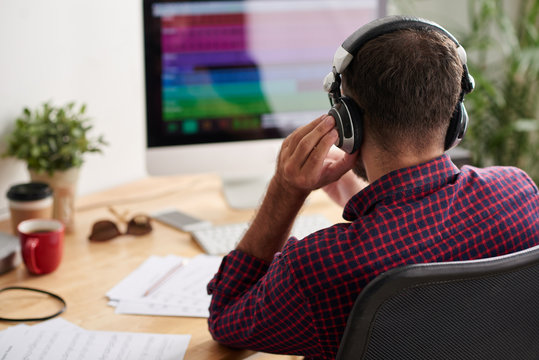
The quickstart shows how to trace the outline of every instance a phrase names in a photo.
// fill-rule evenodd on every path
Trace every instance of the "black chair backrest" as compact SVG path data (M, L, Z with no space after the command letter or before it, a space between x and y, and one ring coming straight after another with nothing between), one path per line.
M393 269L375 278L359 295L350 314L337 356L338 360L360 359L365 360L430 360L434 359L513 360L539 359L539 245L529 249L498 257L477 260L409 265Z

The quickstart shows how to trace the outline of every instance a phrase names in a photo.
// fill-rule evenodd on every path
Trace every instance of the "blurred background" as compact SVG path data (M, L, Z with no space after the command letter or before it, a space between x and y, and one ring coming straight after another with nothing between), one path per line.
M95 135L103 135L108 143L101 154L87 154L79 175L78 194L86 194L147 176L145 161L145 115L142 1L124 0L107 1L57 0L1 0L0 8L0 154L6 150L6 135L13 131L15 119L20 116L24 107L34 108L47 101L62 104L72 101L87 104L86 114L92 121ZM465 98L472 124L461 147L471 150L472 164L480 166L497 164L520 166L539 181L537 108L539 80L539 0L454 0L449 2L441 0L387 0L388 14L407 14L424 17L442 24L463 43L469 54L470 71L476 79L476 91ZM0 163L0 193L5 194L10 185L30 180L25 163L11 158L1 158ZM0 198L0 216L8 216L7 201L2 194Z

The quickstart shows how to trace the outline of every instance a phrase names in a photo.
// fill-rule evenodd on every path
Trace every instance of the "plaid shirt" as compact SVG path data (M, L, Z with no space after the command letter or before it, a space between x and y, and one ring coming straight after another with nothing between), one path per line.
M446 154L425 164L394 171L379 179L349 200L344 210L344 218L350 222L335 225L312 234L301 240L290 238L281 252L276 254L270 265L238 251L233 251L225 257L218 272L208 286L208 292L213 295L210 311L209 326L214 339L229 346L276 353L304 355L309 359L334 359L351 309L358 294L375 276L397 266L414 263L435 262L472 259L496 256L527 248L539 243L539 197L537 187L527 175L517 168L497 167L482 169L465 166L460 173Z

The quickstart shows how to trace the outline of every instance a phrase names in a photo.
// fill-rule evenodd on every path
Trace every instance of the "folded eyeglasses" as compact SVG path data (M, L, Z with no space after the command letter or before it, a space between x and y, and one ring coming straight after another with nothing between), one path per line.
M147 234L152 232L151 219L148 215L138 214L128 220L126 219L127 211L120 215L116 210L109 206L108 210L123 223L127 223L126 231L122 233L119 229L117 224L110 220L100 220L94 223L92 227L91 233L88 237L90 241L100 242L110 240L122 235L131 235L138 236Z

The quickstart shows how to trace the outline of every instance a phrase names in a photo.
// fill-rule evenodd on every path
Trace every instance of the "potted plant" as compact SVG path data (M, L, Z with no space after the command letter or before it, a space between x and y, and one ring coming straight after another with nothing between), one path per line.
M509 4L517 10L513 18L509 17L508 3L501 0L479 0L469 2L470 29L467 35L463 36L462 41L469 54L469 63L470 73L475 77L478 90L467 96L471 120L469 132L463 144L471 150L476 164L480 166L497 165L513 165L524 169L537 183L539 179L539 93L539 38L538 34L539 18L539 0L516 0Z
M83 154L102 151L102 147L107 144L102 136L91 138L87 135L92 128L90 120L86 115L86 105L76 106L74 102L70 102L63 106L54 106L49 101L32 111L25 107L21 115L16 120L14 129L7 139L7 148L3 155L17 158L26 162L32 181L40 181L48 183L54 190L54 217L64 222L67 231L72 230L74 223L74 200L79 170L83 162Z

